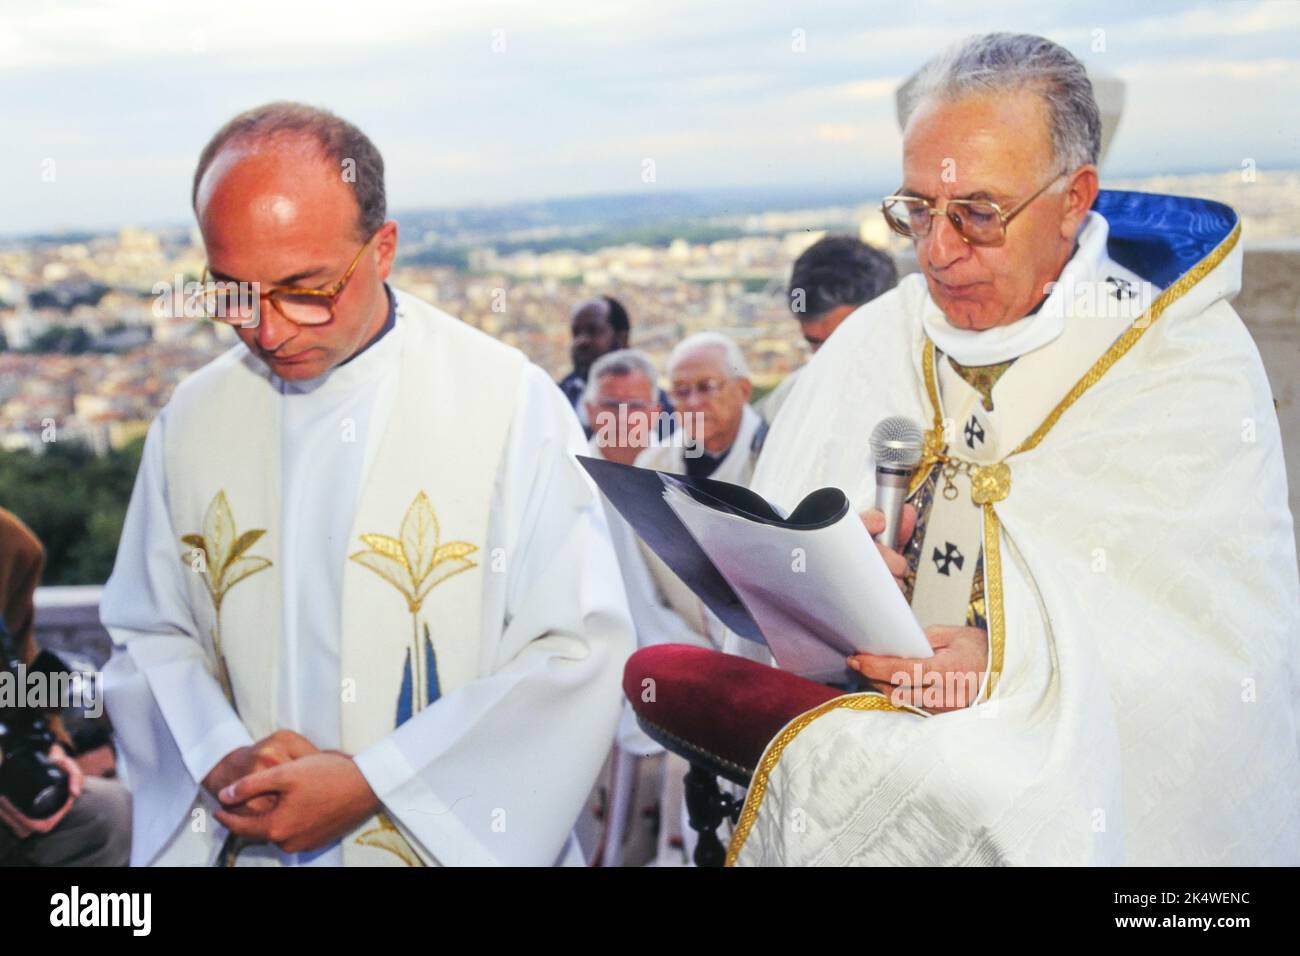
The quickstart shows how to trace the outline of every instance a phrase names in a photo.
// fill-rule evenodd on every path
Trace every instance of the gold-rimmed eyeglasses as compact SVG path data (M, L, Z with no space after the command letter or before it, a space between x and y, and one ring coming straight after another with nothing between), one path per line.
M285 319L300 325L320 325L332 320L335 306L360 262L363 253L379 232L375 232L363 244L342 277L330 286L320 289L285 287L264 291L259 290L256 283L246 283L233 280L215 279L205 264L201 281L202 313L210 319L232 325L249 327L257 324L260 299L269 299Z
M998 203L982 199L949 199L941 211L928 200L916 196L894 195L885 197L881 205L881 210L890 228L898 234L911 239L923 238L930 233L934 216L945 216L965 243L974 246L998 246L1005 242L1007 225L1033 201L1066 175L1068 171L1062 171L1029 196L1004 212Z

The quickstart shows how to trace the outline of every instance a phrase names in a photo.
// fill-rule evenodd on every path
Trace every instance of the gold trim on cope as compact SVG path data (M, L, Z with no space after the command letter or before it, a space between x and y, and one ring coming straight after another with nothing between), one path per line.
M886 711L911 713L922 717L930 715L915 709L896 705L880 693L858 693L837 697L797 716L769 742L750 783L745 803L728 849L725 866L733 866L756 820L762 800L766 792L770 774L786 748L802 730L818 718L834 710L845 708L860 711Z
M934 368L935 348L932 342L927 338L923 346L922 369L926 391L931 401L933 412L932 428L925 430L922 457L907 490L907 497L911 497L926 479L933 468L944 460L943 451L946 446L942 417L937 399L937 388Z
M976 703L988 700L994 690L1003 670L1006 639L1004 614L1003 587L1000 558L1000 525L993 507L993 501L983 502L984 520L984 569L986 620L988 627L989 653L989 675L984 690Z
M1070 406L1090 388L1122 357L1133 347L1142 336L1169 307L1203 279L1226 258L1240 240L1241 226L1239 221L1226 238L1206 257L1161 293L1146 312L1135 320L1132 327L1122 334L1078 381L1032 434L1006 457L1010 457L1036 447Z

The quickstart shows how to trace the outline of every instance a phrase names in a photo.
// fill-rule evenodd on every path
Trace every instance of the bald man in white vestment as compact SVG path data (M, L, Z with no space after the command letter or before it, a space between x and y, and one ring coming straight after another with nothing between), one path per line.
M584 438L561 391L522 355L386 283L396 251L397 224L386 219L382 157L360 130L327 112L280 102L241 115L222 128L200 157L192 196L207 255L202 312L234 327L242 343L184 380L151 427L101 614L115 646L106 674L106 696L135 810L133 864L432 865L581 863L572 831L612 740L622 701L619 678L634 638L600 500L574 458Z

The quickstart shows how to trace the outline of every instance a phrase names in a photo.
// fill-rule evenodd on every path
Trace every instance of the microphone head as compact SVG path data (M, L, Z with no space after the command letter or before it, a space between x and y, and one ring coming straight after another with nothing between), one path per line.
M870 446L876 464L904 468L915 468L920 462L924 445L923 431L915 421L905 416L893 416L882 419L874 428L870 438Z

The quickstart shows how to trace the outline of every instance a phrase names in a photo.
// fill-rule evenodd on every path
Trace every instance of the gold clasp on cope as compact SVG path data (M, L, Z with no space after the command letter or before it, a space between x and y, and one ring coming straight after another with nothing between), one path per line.
M1009 494L1011 478L1010 469L1005 463L1000 462L975 468L971 477L971 488L972 500L978 505L996 503L1006 498Z
M1002 462L984 465L945 454L945 445L942 429L937 425L925 432L923 450L918 477L926 473L931 465L938 465L943 479L942 493L945 499L952 500L958 498L959 490L954 480L958 474L966 474L970 477L972 500L978 505L997 502L1006 498L1010 490L1010 467Z

